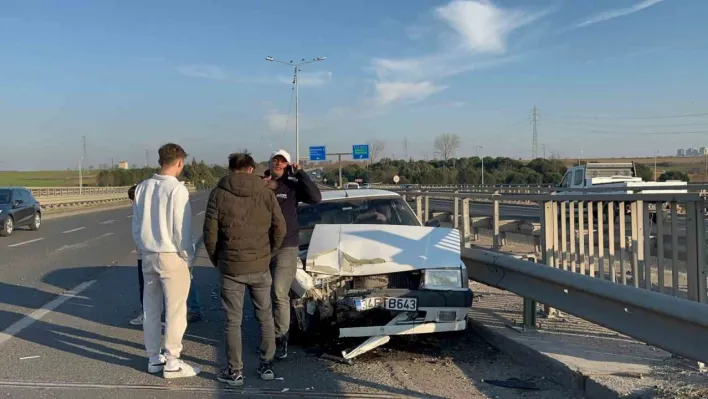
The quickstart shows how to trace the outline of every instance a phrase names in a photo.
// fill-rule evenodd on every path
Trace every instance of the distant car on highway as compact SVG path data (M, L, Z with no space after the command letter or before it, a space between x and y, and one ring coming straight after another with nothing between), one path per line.
M298 222L300 230L300 260L291 291L292 301L291 332L304 337L322 336L337 338L357 337L369 339L356 350L343 355L345 361L385 343L392 335L431 333L449 331L463 331L466 327L466 315L472 303L472 293L468 286L468 274L460 253L460 237L457 230L439 227L440 223L435 218L423 224L401 196L390 191L361 189L349 191L322 191L322 202L313 205L301 204L298 211Z
M10 236L17 227L22 227L27 226L31 230L35 231L40 228L42 215L39 202L34 197L30 191L24 188L6 188L0 187L0 236L5 237Z

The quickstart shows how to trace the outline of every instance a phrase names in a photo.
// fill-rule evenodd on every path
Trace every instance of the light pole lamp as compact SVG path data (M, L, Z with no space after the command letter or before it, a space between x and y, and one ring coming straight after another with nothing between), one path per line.
M299 148L299 97L298 78L299 66L320 61L324 61L327 57L319 57L309 60L301 59L301 62L286 62L278 60L271 56L266 56L265 59L269 62L274 62L290 66L294 69L293 83L295 87L295 124L296 132L295 155L296 162L299 162L300 157Z
M481 159L481 167L482 173L481 180L481 184L484 185L484 165L483 156L479 159ZM485 148L482 146L475 146L476 152L476 154L479 158L479 154L478 150Z

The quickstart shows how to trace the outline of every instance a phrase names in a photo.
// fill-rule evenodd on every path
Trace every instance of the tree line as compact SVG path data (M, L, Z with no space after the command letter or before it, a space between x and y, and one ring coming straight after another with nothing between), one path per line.
M215 187L219 179L228 173L228 169L219 165L208 165L203 161L197 162L193 157L192 161L186 164L179 180L187 181L193 183L198 189ZM150 177L159 171L159 168L143 167L145 168L123 169L116 168L107 170L101 170L96 176L96 185L100 187L119 186L130 186Z
M399 184L425 184L448 185L466 184L475 185L482 184L482 164L484 164L484 185L509 184L547 184L552 185L560 183L568 168L562 160L539 158L526 162L506 157L483 157L469 157L467 158L449 158L445 160L426 161L382 159L378 162L366 166L355 164L345 166L342 170L343 183L352 182L359 180L366 183L385 183L392 184L394 176L399 176ZM689 181L688 174L676 171L667 171L658 176L658 181L675 180ZM635 164L638 175L645 181L652 181L654 172L649 166L642 164ZM327 184L332 185L338 182L338 169L325 171L324 178Z

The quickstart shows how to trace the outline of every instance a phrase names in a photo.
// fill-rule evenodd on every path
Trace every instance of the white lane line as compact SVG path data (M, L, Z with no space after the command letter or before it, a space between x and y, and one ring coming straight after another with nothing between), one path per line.
M62 232L62 234L65 234L74 232L79 231L85 229L85 227L81 227L77 228L69 230Z
M103 225L107 224L111 224L117 221L113 220L108 220L106 221L99 223Z
M93 241L110 236L114 234L113 232L109 232L80 243L69 245L65 245L59 248L55 251L53 253L59 252L67 250L72 250L86 247Z
M33 312L13 324L0 333L0 345L1 345L15 336L23 330L28 327L65 302L75 297L95 283L97 280L92 280L80 284L73 289L60 295Z
M202 212L197 213L197 216L199 216L205 213L205 211L200 211Z
M8 244L8 248L12 247L16 247L31 243L43 240L45 238L36 238L38 239L34 239L18 243L9 245Z
M133 218L133 215L129 215L125 218L129 219Z

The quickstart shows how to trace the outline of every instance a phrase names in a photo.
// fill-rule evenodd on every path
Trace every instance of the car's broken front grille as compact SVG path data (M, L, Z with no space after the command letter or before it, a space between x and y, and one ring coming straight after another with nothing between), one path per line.
M420 284L421 274L418 272L402 272L396 273L382 275L355 277L353 280L353 288L362 290L369 289L385 288L394 289L409 289L414 290L419 288Z

